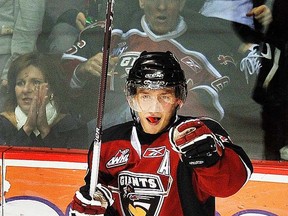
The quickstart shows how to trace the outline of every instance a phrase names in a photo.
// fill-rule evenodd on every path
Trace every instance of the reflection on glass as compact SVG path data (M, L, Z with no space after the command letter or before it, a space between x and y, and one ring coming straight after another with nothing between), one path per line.
M113 26L108 73L107 91L105 105L105 114L103 120L103 129L108 127L131 119L130 113L124 92L124 82L130 68L143 50L152 51L165 51L169 50L175 54L185 72L189 91L186 104L181 108L180 113L197 116L202 115L209 116L220 121L223 127L229 131L234 138L234 142L242 146L254 159L264 159L263 137L261 125L261 106L251 98L257 76L262 66L261 61L263 54L260 50L261 41L271 21L271 12L269 8L273 1L266 5L256 5L251 1L237 1L202 0L192 1L178 0L158 1L144 0L134 1L124 0L115 2ZM46 5L46 12L43 23L51 24L44 26L38 40L37 48L41 51L62 54L62 63L65 70L66 84L72 91L72 104L69 109L73 115L88 125L89 143L94 139L95 122L97 107L99 79L101 75L102 59L103 33L106 8L106 1L68 1L58 2L50 1Z

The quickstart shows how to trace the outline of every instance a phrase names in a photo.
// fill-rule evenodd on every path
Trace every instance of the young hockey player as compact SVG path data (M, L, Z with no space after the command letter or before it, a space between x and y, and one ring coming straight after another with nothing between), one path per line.
M128 75L126 85L126 97L130 107L133 121L111 127L103 131L97 190L92 199L89 195L91 172L91 164L93 144L88 154L88 171L85 178L86 184L77 191L72 201L70 214L75 216L94 215L133 215L160 216L175 215L180 216L185 215L194 216L215 215L215 197L226 197L234 194L247 182L253 170L252 165L248 157L241 147L234 145L226 131L214 119L199 117L178 116L177 112L185 102L187 91L184 73L174 55L170 52L148 52L144 51L135 62Z

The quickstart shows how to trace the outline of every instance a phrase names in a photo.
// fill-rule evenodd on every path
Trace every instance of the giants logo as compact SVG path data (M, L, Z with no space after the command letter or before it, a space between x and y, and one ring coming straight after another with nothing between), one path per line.
M123 213L123 215L134 215L157 216L159 213L164 199L168 194L170 188L164 188L159 175L155 175L142 173L135 173L127 171L122 171L118 178L118 183L120 191L120 197Z

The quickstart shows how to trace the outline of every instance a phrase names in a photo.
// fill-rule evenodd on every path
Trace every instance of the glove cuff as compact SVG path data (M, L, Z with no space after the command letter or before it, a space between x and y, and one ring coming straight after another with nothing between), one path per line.
M107 187L103 186L99 183L97 185L97 189L93 196L93 199L100 198L100 201L103 197L108 204L108 206L112 206L114 202L113 198L112 193ZM101 192L101 195L99 195L98 191Z

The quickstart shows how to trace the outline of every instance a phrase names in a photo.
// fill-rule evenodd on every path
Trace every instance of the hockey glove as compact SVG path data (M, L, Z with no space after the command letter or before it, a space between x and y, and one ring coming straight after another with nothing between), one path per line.
M170 129L169 135L173 150L174 150L180 154L180 157L183 162L193 167L209 167L213 165L220 159L224 152L224 147L222 143L204 123L198 119L194 119L192 120L188 120L179 124L179 125Z
M106 211L107 207L112 205L114 201L112 197L112 194L110 190L104 186L100 184L98 184L96 190L96 191L93 196L93 199L86 199L78 190L75 194L72 201L71 206L70 216L78 216L99 215L104 215L105 211Z

